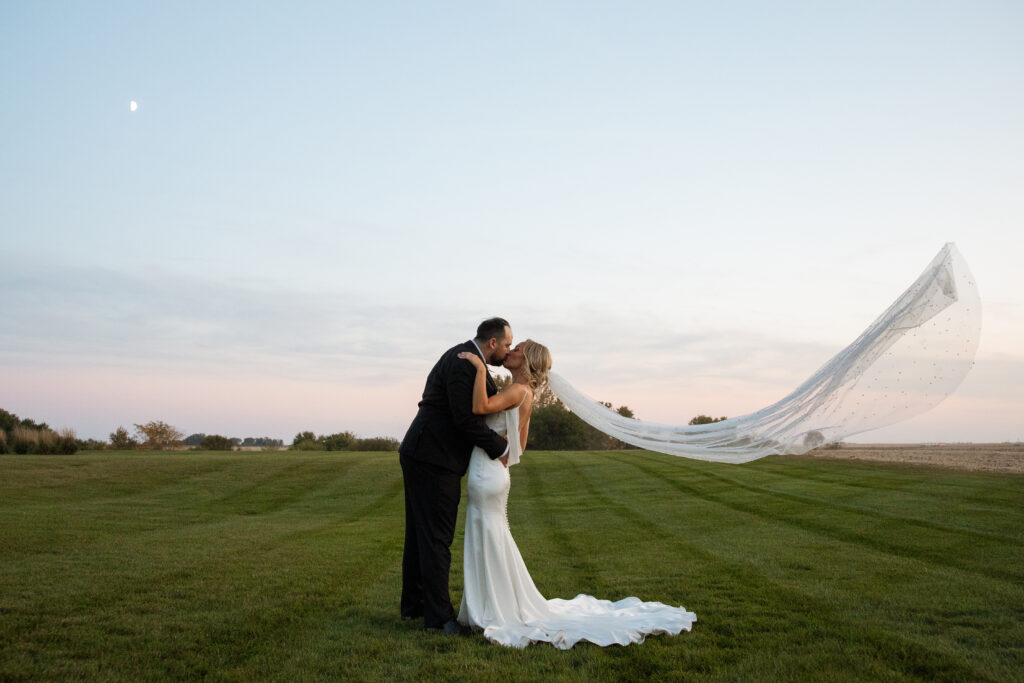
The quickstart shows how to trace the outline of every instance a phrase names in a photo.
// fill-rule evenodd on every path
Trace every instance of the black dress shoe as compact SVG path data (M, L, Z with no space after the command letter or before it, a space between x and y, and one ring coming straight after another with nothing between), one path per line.
M445 635L463 635L465 632L464 628L455 620L449 620L441 627L428 627L424 630L428 632Z

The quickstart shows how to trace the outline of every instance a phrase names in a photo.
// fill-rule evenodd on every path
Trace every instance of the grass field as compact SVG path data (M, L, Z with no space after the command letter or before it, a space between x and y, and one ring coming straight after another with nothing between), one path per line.
M274 453L87 453L74 456L0 456L0 680L203 678L218 680L408 679L521 680L1024 680L1024 475L966 472L853 461L774 457L741 466L715 465L644 452L592 453L529 453L512 472L511 526L535 581L547 597L572 597L581 591L612 600L632 595L684 606L699 615L693 631L676 637L654 636L638 646L601 648L582 643L567 653L542 644L519 651L492 645L478 635L458 638L433 635L397 618L403 515L401 478L396 454ZM456 607L461 594L461 533L453 546L452 593Z

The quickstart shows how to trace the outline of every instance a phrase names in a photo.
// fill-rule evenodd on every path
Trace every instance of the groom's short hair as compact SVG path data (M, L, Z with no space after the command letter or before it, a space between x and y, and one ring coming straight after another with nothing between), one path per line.
M507 320L499 317L495 317L483 321L478 327L475 339L478 341L486 341L492 338L500 339L504 339L505 335L505 329L510 326Z

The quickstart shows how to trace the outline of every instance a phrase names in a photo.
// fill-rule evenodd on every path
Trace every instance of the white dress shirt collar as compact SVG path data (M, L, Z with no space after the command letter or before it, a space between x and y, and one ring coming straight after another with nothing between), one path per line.
M477 350L479 355L480 355L482 360L484 361L485 365L487 364L487 360L480 348L476 342L474 338L473 340L471 340L474 346Z

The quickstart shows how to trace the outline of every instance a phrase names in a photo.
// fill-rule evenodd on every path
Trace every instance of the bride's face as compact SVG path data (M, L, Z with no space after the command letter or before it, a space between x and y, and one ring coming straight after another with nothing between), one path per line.
M520 368L524 362L523 343L521 342L508 352L503 364L506 369L513 370Z

